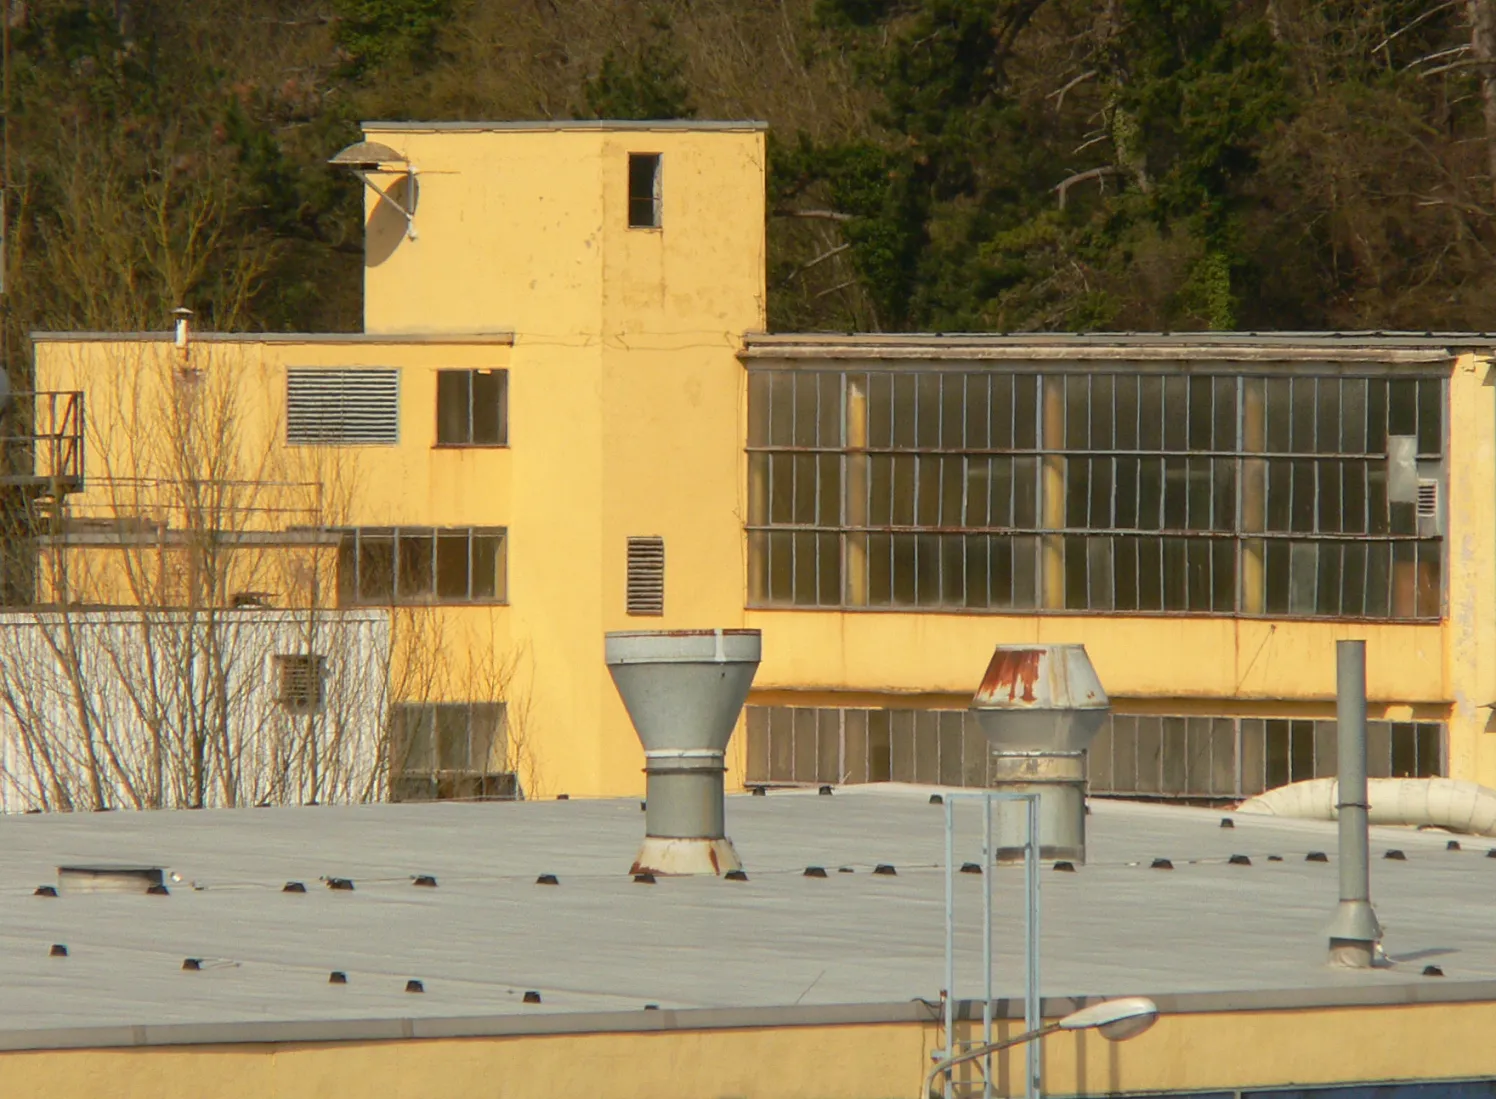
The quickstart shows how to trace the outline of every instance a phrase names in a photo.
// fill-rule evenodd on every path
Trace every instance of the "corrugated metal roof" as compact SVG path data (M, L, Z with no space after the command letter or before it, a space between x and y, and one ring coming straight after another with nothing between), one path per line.
M704 1014L705 1025L749 1025L750 1018L812 1021L827 1012L888 1013L894 1005L938 998L943 978L943 809L928 804L928 792L859 788L828 797L729 798L728 825L750 880L670 879L639 886L627 874L644 822L636 800L23 816L0 823L0 1048L171 1040L188 1032L216 1041L372 1036L407 1018L467 1033L655 1027L662 1022L638 1022L646 1003ZM1246 817L1221 831L1216 811L1098 802L1090 819L1091 863L1074 874L1044 874L1044 992L1054 996L1140 993L1168 997L1176 1009L1406 1001L1428 990L1420 958L1436 953L1449 978L1440 995L1492 999L1496 980L1496 932L1489 920L1491 862L1483 850L1444 851L1444 837L1374 828L1373 855L1392 845L1408 851L1407 862L1375 862L1372 887L1392 955L1410 960L1386 971L1339 972L1326 968L1324 928L1337 896L1334 825ZM165 866L183 878L169 896L32 896L61 864L124 863ZM998 872L999 994L1020 992L1020 875ZM962 997L976 993L981 877L960 877ZM975 807L956 857L976 858ZM319 876L351 878L353 892L323 889ZM437 889L413 887L414 874L435 874ZM1330 864L1304 862L1311 848L1330 851ZM281 893L287 879L306 882L307 894ZM871 875L875 863L894 863L897 876ZM1153 857L1171 858L1172 873L1149 869ZM827 867L826 879L803 877L806 864ZM424 996L403 992L408 978L424 981ZM201 972L182 972L184 957L203 958ZM535 885L539 873L558 874L559 886ZM48 957L50 943L66 943L69 957ZM328 985L331 970L347 972L348 985ZM1251 867L1227 864L1236 853L1251 855ZM530 989L543 993L540 1006L521 1002Z

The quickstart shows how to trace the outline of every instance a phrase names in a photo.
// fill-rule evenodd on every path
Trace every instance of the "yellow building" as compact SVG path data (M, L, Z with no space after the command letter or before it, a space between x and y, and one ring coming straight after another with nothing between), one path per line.
M41 598L70 603L205 602L220 606L393 607L394 793L402 797L503 792L494 774L516 772L527 796L633 794L643 789L642 753L600 658L603 632L628 626L761 628L765 653L742 734L729 750L729 786L899 781L982 784L986 759L963 711L995 642L1084 641L1116 710L1091 755L1095 791L1226 799L1333 770L1334 639L1367 639L1373 774L1444 774L1496 784L1496 760L1485 739L1496 689L1496 486L1487 338L1424 335L838 336L765 334L765 144L758 124L692 123L373 123L339 160L368 179L364 333L295 335L37 333L37 389L84 392L87 474L44 538Z

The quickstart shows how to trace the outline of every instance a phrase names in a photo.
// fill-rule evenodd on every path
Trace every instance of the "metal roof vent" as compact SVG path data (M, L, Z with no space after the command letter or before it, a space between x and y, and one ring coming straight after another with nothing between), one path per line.
M605 661L646 753L646 836L630 873L717 874L742 867L725 829L724 781L726 749L761 659L761 636L758 630L630 631L609 632L605 639Z
M104 893L129 893L146 894L153 888L164 888L165 878L163 868L122 865L94 865L90 866L58 866L57 871L59 892L63 894Z
M1109 710L1109 701L1082 644L998 645L971 706L989 743L988 787L1040 795L1040 856L1045 859L1085 862L1085 795L1087 776L1086 750L1099 731ZM997 806L997 861L1022 860L1026 815L1021 805Z

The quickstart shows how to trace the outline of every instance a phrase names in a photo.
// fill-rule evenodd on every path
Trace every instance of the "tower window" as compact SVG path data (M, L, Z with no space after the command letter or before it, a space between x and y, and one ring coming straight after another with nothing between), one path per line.
M661 224L661 154L631 153L629 157L629 228L659 228Z

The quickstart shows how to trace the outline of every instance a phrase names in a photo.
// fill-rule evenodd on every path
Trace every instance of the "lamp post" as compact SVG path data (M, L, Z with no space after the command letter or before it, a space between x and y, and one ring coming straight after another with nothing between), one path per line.
M1000 1041L980 1046L940 1061L926 1075L918 1099L928 1099L934 1079L957 1065L986 1058L993 1053L1034 1041L1060 1031L1096 1030L1109 1041L1124 1041L1139 1035L1151 1027L1158 1017L1157 1005L1148 998L1134 996L1101 1002L1078 1010L1054 1022Z

